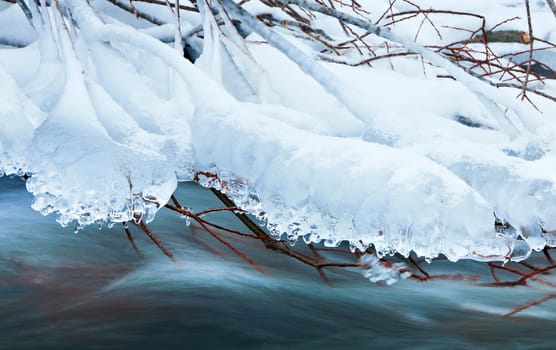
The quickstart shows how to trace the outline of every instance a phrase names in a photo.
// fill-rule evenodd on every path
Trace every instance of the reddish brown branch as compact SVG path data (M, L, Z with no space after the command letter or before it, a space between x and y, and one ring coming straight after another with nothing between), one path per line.
M139 221L138 225L147 235L162 252L171 260L175 263L177 264L181 264L181 262L167 249L153 232L145 225L143 221Z
M423 274L425 278L430 278L430 277L429 273L422 268L418 262L417 262L410 256L408 259L409 263L415 267L419 272Z
M473 282L480 280L480 276L475 275L459 274L440 274L424 276L420 276L415 274L411 274L410 278L421 281L422 282L433 280L460 280L464 281Z
M477 281L481 278L476 275L454 274L440 274L432 275L427 272L414 258L410 256L411 257L406 258L410 265L414 266L422 275L420 275L413 273L411 274L410 278L423 282L433 280L461 280L473 282L473 281Z
M171 198L172 201L177 208L182 209L182 207L178 200L177 199L173 193L170 198Z
M133 248L136 252L137 254L142 255L142 254L136 244L131 233L127 224L128 223L123 223L124 230L128 239L128 240Z
M238 213L244 212L244 210L237 207L228 207L224 208L216 208L208 209L194 214L197 216L203 216L207 214L219 212L231 212L235 213L236 212L240 212Z
M549 249L550 248L546 247L543 249L543 253L546 258L549 262L550 264L554 264L554 261L550 254Z
M232 209L237 209L235 208L223 208L206 210L202 212L195 214L187 210L182 207L172 206L168 204L165 207L186 216L191 218L197 222L204 230L224 245L234 252L238 256L261 272L264 272L262 268L246 255L240 251L228 242L221 238L217 233L212 230L209 226L218 226L215 224L210 224L205 220L201 218L202 214L210 213L218 211L230 211L235 212L235 210L229 210ZM240 232L228 229L225 229L225 231L243 236L248 236ZM174 198L173 202L179 206L179 202Z
M556 284L536 276L547 272L555 268L556 268L556 265L550 265L546 267L541 268L537 268L532 265L528 264L528 268L534 268L534 271L527 273L511 267L503 265L498 265L493 263L489 263L491 273L495 281L496 282L491 283L483 284L489 286L513 286L526 285L528 280L530 280L552 287L556 288ZM509 281L501 281L495 272L495 269L503 270L504 271L520 276L518 279Z
M199 220L198 217L194 216L193 219L195 219L203 229L221 243L227 247L231 250L237 255L245 261L251 265L257 270L262 273L265 273L262 267L254 262L254 261L245 254L223 239L205 224L203 220Z
M520 306L514 309L510 312L502 316L506 317L509 317L514 315L517 313L534 306L538 305L551 299L556 298L556 294L551 294L544 297L528 303Z
M549 265L549 266L542 268L536 270L530 273L523 275L523 277L518 281L522 281L524 282L529 279L533 279L533 277L551 270L556 269L556 265ZM538 279L534 279L538 281L540 280Z

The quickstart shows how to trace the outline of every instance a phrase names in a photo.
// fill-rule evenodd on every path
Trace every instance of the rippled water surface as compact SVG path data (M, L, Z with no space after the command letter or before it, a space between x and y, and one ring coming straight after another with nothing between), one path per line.
M61 229L52 216L44 217L30 209L31 197L25 190L23 182L16 179L0 178L0 348L7 349L354 349L398 348L425 349L556 349L556 299L525 310L512 318L500 317L521 304L547 295L550 291L537 286L496 288L459 281L437 281L422 283L407 279L387 288L367 282L358 271L333 271L329 273L334 286L328 287L314 270L278 253L266 251L259 242L233 241L234 245L263 266L266 272L262 275L198 228L185 226L184 220L169 212L162 211L151 227L183 263L179 266L174 265L136 229L132 231L142 254L138 255L131 247L121 226L99 230L90 227L74 235L72 228ZM218 206L218 202L209 192L192 185L181 185L178 196L183 202L197 210ZM444 261L426 267L433 272L460 272L480 275L484 281L490 281L488 269L482 264L465 262L454 265ZM219 216L219 224L242 228L232 216Z

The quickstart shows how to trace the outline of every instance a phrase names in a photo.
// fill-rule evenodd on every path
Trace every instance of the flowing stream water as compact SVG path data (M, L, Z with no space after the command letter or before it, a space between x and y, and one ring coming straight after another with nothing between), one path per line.
M131 230L143 255L138 255L131 247L121 226L100 229L89 227L75 234L72 228L61 228L52 216L44 217L30 208L32 199L21 180L0 177L0 349L372 349L389 348L432 349L556 349L556 300L550 300L507 318L501 316L519 305L547 295L551 291L536 285L529 287L488 287L469 282L443 280L424 282L404 280L390 287L383 287L369 282L356 270L328 270L333 287L326 286L315 270L288 257L265 249L260 242L244 239L233 241L234 245L263 267L266 272L260 273L194 225L187 226L182 218L163 209L150 227L182 262L181 266L173 264L137 229ZM209 191L192 184L181 184L176 195L186 204L196 210L220 206ZM467 261L455 264L440 261L423 267L435 272L479 274L484 281L493 281L485 264ZM219 215L218 224L242 229L241 225L231 214Z

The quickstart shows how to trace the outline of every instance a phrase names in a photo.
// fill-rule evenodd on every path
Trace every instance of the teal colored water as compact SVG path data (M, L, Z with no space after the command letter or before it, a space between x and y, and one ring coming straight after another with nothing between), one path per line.
M234 245L265 268L264 275L258 272L198 228L186 226L184 220L167 211L161 211L151 228L183 264L175 266L136 228L132 232L143 255L137 255L130 245L121 226L99 230L91 226L75 235L72 228L61 229L52 216L44 217L30 208L32 198L20 180L0 177L0 349L382 349L556 349L556 299L533 307L511 318L500 317L518 305L546 295L548 290L537 287L492 288L461 281L436 281L423 283L405 279L391 287L382 287L366 281L358 271L329 271L335 287L328 287L313 269L277 253L265 250L258 241L234 240ZM192 185L181 185L178 195L184 203L198 210L218 206L218 201L207 191ZM478 274L487 282L489 271L483 264L468 262L454 264L439 262L426 267L432 272L460 272ZM219 215L219 224L241 228L233 216Z

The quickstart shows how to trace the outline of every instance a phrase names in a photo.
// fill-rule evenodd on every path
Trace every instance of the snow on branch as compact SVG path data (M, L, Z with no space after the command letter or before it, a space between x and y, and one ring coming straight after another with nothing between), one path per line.
M302 0L235 3L231 0L206 0L191 7L164 1L109 1L103 6L79 0L62 0L36 7L32 2L27 15L16 6L18 23L33 22L38 41L23 48L0 48L0 72L3 109L0 113L0 167L4 173L26 176L28 189L35 195L34 208L45 214L56 213L61 224L77 223L77 227L100 222L135 222L168 257L173 257L147 225L163 206L190 217L216 239L245 260L250 261L221 237L201 214L169 204L178 181L194 181L225 194L242 213L250 213L269 229L269 239L305 240L309 244L323 241L332 247L346 241L363 253L372 245L376 258L355 263L367 266L369 275L407 272L406 267L382 262L383 256L396 253L434 258L442 254L452 260L468 258L484 261L519 261L527 258L532 250L555 244L550 233L556 226L556 177L553 165L556 123L546 116L555 109L552 99L534 99L543 113L511 94L534 90L552 97L555 85L549 74L541 78L534 70L540 44L550 48L550 32L535 28L534 44L516 49L512 43L489 43L493 33L485 28L486 16L463 15L463 9L449 14L464 22L454 31L461 32L468 20L481 21L480 37L474 29L468 39L446 43L445 26L436 25L434 17L448 13L398 8L391 2L375 5L372 11L358 5L336 8ZM432 46L410 40L427 35L423 24L404 32L403 26L410 24L409 16L421 16L434 37ZM198 58L184 58L181 39L202 51ZM381 18L394 22L390 27L371 23L370 13L385 13ZM150 21L147 29L134 28L134 14ZM129 23L113 15L114 4L127 12ZM500 20L491 28L514 25L511 20ZM156 38L173 35L173 47ZM524 64L517 62L517 49L527 56ZM540 10L532 4L530 24ZM488 64L490 70L483 74L477 72ZM549 55L544 68L551 69Z
M397 35L389 29L377 26L368 21L347 14L330 7L326 7L314 2L303 0L275 0L279 4L295 4L305 9L322 13L363 29L368 32L400 44L412 52L418 53L433 64L443 68L449 74L462 83L468 88L474 92L491 100L501 106L507 106L513 109L520 117L520 122L530 131L534 131L538 126L539 122L534 114L516 101L501 93L497 89L493 89L477 79L477 77L469 74L445 58L429 49L416 44ZM505 126L506 130L515 135L515 131L521 131L518 123L517 127L511 120L504 120L499 117L498 122ZM229 3L231 0L223 0Z

